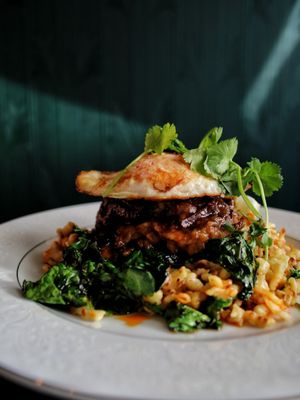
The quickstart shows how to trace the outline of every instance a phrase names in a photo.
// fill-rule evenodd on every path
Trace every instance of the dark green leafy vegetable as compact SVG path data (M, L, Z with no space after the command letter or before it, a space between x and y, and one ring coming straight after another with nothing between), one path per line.
M239 296L243 299L247 299L252 294L255 280L256 265L252 247L249 245L244 236L244 232L235 231L230 236L220 239L212 239L207 242L204 255L207 259L221 264L225 269L229 271L235 280L243 284L243 289Z
M209 327L216 329L220 329L223 325L220 317L220 313L223 309L228 307L232 304L233 300L232 298L224 299L211 297L207 300L203 306L202 306L205 311L203 312L206 314L210 317L210 320Z
M178 332L190 332L198 329L207 327L207 326L210 321L210 317L190 307L176 302L169 303L169 305L164 314L164 316L167 322L169 329Z
M104 309L115 313L124 314L141 310L143 302L143 297L151 294L160 287L166 276L166 270L171 265L175 266L178 261L178 256L169 254L165 252L152 249L134 250L129 257L121 258L113 262L102 258L93 232L76 228L75 231L78 236L77 240L64 251L64 262L52 268L37 282L33 283L25 281L23 287L25 295L33 300L45 303L66 306L79 306L88 304L92 307L99 309Z
M151 248L147 249L133 251L130 256L126 259L125 264L127 267L141 269L150 271L153 276L155 280L155 290L158 290L161 285L166 277L166 271L169 266L178 267L181 265L180 259L177 255L168 253Z
M288 278L294 277L292 278L300 279L300 269L295 269L294 267L293 271L292 269L288 275Z
M65 249L64 254L64 261L65 263L74 267L80 267L85 261L99 257L99 250L97 247L96 239L94 237L93 233L85 229L75 228L74 233L78 234L78 238L75 242Z
M249 236L250 240L249 243L253 250L256 245L260 247L264 248L268 247L272 245L272 238L269 237L267 228L262 224L261 220L252 223L249 229Z
M135 293L131 290L134 285L132 277L128 277L125 282L126 271L107 260L103 260L100 262L93 262L89 261L83 269L90 272L84 274L84 283L87 288L88 295L95 309L102 309L110 311L114 313L122 314L126 314L140 310L141 304L141 297L134 294ZM128 283L130 287L126 287Z
M135 296L144 296L149 295L154 293L155 289L155 283L154 279L152 275L149 271L143 271L138 269L130 268L124 273L124 285L127 290Z
M81 286L79 272L72 267L61 263L51 268L47 273L45 273L38 282L34 282L24 281L22 287L25 297L32 300L47 304L58 305L69 305L77 307L89 304L85 289Z

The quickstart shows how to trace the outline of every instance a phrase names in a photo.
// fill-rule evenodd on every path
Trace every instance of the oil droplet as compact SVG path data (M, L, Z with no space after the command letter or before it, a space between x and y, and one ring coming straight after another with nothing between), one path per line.
M127 326L133 327L139 325L146 320L150 319L151 317L151 316L139 313L133 313L135 314L123 315L117 316L116 318L125 322Z

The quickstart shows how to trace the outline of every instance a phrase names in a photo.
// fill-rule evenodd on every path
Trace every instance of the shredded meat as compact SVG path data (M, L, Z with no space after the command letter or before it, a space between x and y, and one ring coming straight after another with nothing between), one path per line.
M234 199L217 196L182 200L158 201L134 200L104 199L97 215L96 224L96 233L106 252L112 247L126 253L132 247L149 247L162 242L167 246L170 251L175 252L179 249L184 251L191 255L196 253L203 249L207 240L214 238L220 238L228 235L228 231L222 226L227 222L238 228L243 224L241 217L234 210Z

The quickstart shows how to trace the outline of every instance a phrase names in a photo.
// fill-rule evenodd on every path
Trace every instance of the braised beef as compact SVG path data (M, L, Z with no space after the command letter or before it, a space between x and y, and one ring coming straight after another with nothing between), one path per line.
M128 252L131 246L138 247L147 247L154 246L163 241L171 252L175 252L178 248L192 255L204 248L206 241L212 238L220 238L228 235L228 230L223 227L225 223L229 223L238 228L243 224L242 219L234 210L234 199L217 196L215 197L206 197L183 200L150 201L142 200L104 199L97 214L96 223L96 232L100 242L116 249Z

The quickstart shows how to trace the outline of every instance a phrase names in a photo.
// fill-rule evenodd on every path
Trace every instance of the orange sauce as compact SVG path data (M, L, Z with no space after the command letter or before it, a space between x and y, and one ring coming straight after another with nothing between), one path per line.
M125 322L125 324L131 327L137 326L146 320L150 319L151 317L151 316L140 313L133 313L135 314L123 315L117 316L116 318Z

